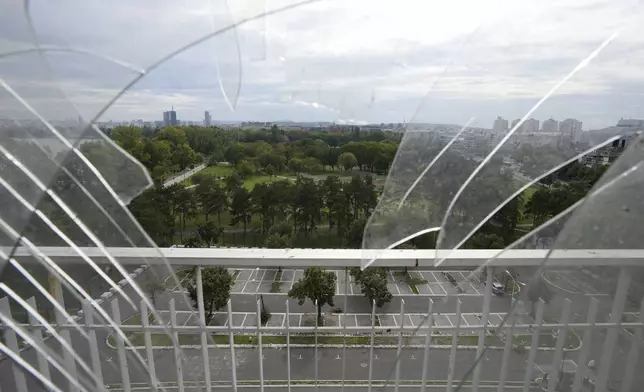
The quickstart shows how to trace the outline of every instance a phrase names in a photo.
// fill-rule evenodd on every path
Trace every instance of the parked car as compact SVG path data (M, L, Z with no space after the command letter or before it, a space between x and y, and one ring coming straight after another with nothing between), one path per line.
M497 295L503 295L505 292L505 286L502 284L498 282L494 282L492 285L492 292Z

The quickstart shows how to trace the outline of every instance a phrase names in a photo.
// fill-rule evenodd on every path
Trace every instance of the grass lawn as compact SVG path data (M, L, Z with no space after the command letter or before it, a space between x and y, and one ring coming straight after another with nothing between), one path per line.
M209 166L204 169L200 172L206 175L211 175L219 177L224 176L230 176L234 171L234 167L232 166L217 165L215 166Z

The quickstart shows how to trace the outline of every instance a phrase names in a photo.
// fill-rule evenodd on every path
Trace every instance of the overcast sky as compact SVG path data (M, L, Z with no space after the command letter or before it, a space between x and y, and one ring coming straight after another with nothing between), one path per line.
M280 120L357 122L423 122L463 124L473 117L473 125L489 128L497 115L511 120L525 115L547 92L614 34L618 36L533 114L537 119L577 117L587 130L612 125L621 117L643 118L644 64L641 8L632 0L483 1L479 0L422 1L394 0L327 0L308 4L245 24L176 55L136 83L101 116L100 120L162 120L162 112L174 106L181 120L200 120L207 109L215 120ZM41 45L86 50L117 60L120 64L78 53L47 53L53 77L34 52L0 59L0 76L47 118L76 117L75 107L83 117L92 118L137 74L133 69L144 69L173 51L236 21L297 2L293 0L234 0L227 6L224 0L178 2L174 0L30 1L36 34ZM0 15L0 52L34 47L18 1ZM0 93L1 105L20 110L6 93Z

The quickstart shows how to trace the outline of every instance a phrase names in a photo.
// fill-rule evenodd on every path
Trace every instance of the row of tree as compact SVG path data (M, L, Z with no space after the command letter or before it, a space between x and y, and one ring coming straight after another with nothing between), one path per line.
M212 176L202 176L195 188L187 188L179 183L168 187L156 187L145 192L130 204L130 210L156 242L162 245L174 244L175 232L179 231L179 241L188 241L187 246L214 245L224 231L223 225L241 227L245 236L253 217L259 221L259 230L266 238L265 246L277 248L290 246L293 234L299 233L307 237L315 233L321 225L327 226L339 236L347 239L346 246L359 246L362 228L366 219L376 205L378 194L371 176L355 175L349 182L342 182L337 176L329 176L321 181L299 175L294 181L286 180L255 184L252 190L246 190L240 177L231 176L222 181ZM202 215L205 222L197 228L197 232L184 238L187 221ZM229 217L229 222L223 222L221 216L225 211ZM211 219L216 215L216 223Z

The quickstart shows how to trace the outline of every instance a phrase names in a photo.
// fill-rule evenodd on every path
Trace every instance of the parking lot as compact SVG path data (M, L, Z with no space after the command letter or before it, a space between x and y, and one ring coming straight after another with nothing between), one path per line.
M397 327L403 325L415 327L420 326L426 318L426 314L415 313L407 314L403 318L397 313L376 314L376 325L383 327ZM371 327L371 315L367 313L328 314L324 316L326 326L340 326L344 318L347 327ZM256 313L250 312L232 312L232 322L234 326L251 327L257 327L257 320ZM309 313L290 313L289 318L289 327L313 326L315 322L315 314ZM453 312L433 315L433 325L440 327L448 327L456 325L458 320ZM176 317L178 325L191 326L198 326L198 320L196 312L190 311L177 311ZM470 325L481 325L481 313L461 313L460 325L466 327ZM286 313L272 313L267 325L274 327L286 327ZM227 326L229 321L227 312L216 312L210 325ZM488 325L493 328L501 324L506 314L502 313L490 313ZM530 324L535 322L528 314L518 314L517 324ZM161 311L162 318L170 320L168 311ZM526 330L518 333L530 333Z
M387 276L389 291L394 295L414 295L413 285L421 296L443 296L459 294L459 290L448 280L445 274L450 274L457 281L460 288L460 295L480 296L484 293L484 284L475 276L470 277L468 271L409 271L407 277L403 270L389 270ZM245 294L286 294L295 282L303 276L303 270L283 269L277 281L278 269L244 269L230 270L235 277L232 293ZM330 270L337 275L336 286L336 294L341 295L362 295L360 288L354 281L352 276L348 274L349 280L345 290L345 272L340 270ZM185 285L190 278L190 274L182 274L182 285ZM173 290L179 290L177 285Z
M545 280L551 285L563 291L574 294L584 294L591 295L602 294L599 288L601 285L585 274L579 270L548 270L543 273Z

